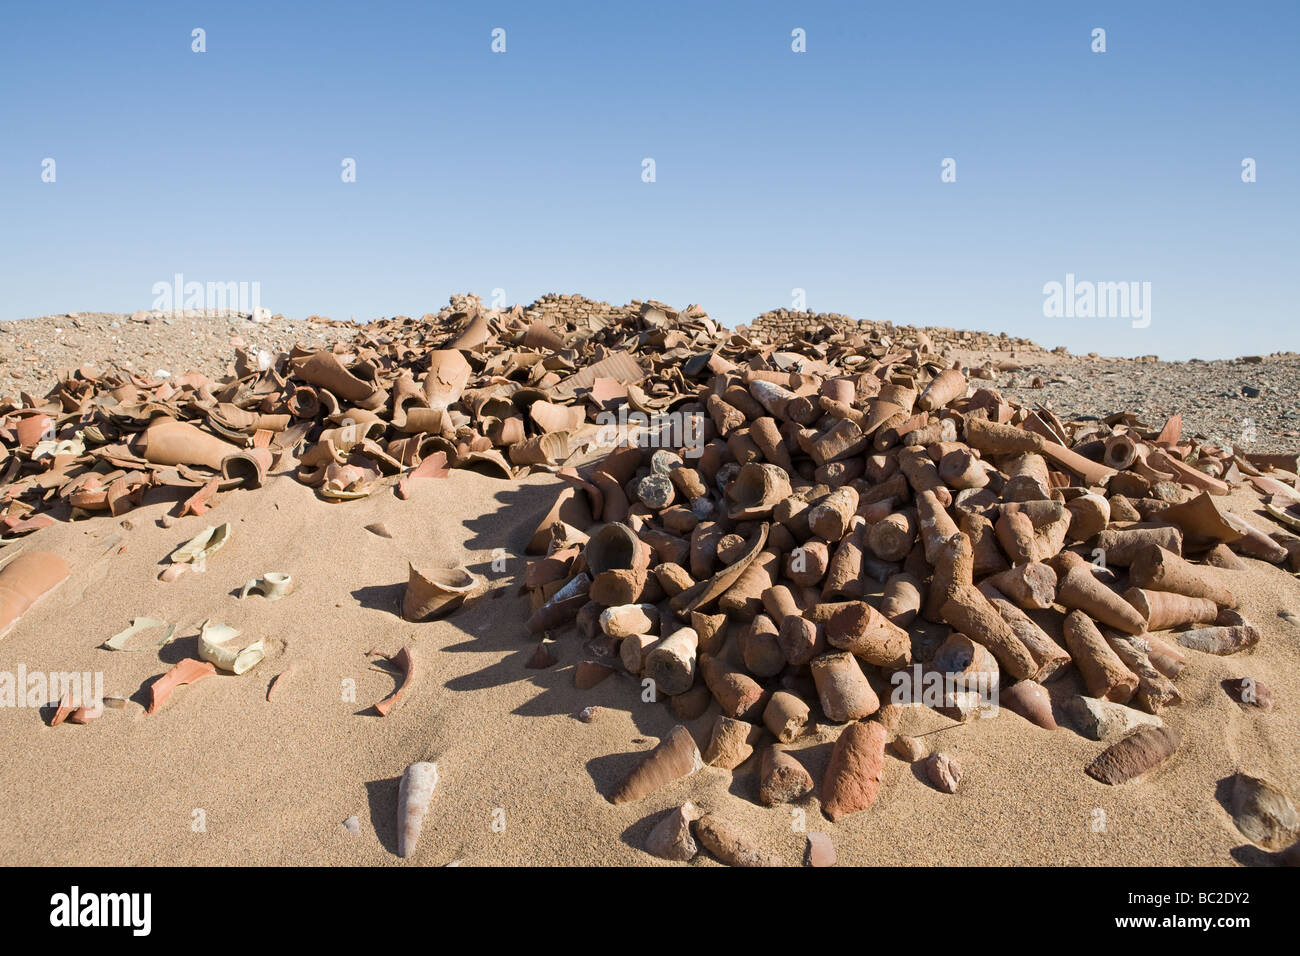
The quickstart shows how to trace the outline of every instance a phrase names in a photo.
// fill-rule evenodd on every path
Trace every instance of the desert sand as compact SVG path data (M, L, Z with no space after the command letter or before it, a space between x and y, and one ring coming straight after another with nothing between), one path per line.
M0 771L0 862L8 864L116 865L669 865L641 849L653 823L687 799L745 825L766 850L794 866L802 860L806 831L830 834L842 865L1228 865L1272 862L1237 831L1223 804L1223 781L1239 770L1269 778L1293 794L1300 775L1300 628L1278 614L1297 610L1295 576L1252 558L1245 572L1224 572L1263 636L1256 649L1227 658L1188 651L1189 663L1177 683L1185 702L1162 715L1183 737L1177 753L1142 780L1110 788L1086 776L1082 767L1106 746L1063 728L1048 732L1007 711L961 725L924 708L910 708L899 729L960 758L966 773L957 794L940 793L891 753L875 806L833 824L821 814L816 791L793 806L762 807L755 801L758 753L733 773L708 767L640 801L615 807L608 799L618 781L677 721L665 703L641 703L636 679L619 673L586 692L574 687L573 667L589 653L571 627L554 643L558 664L542 671L524 667L535 646L523 627L529 600L520 594L526 540L562 484L547 474L512 483L456 469L447 478L416 481L409 501L396 498L389 478L367 499L331 504L285 473L258 490L228 492L210 514L159 525L175 498L153 497L124 517L56 524L5 546L0 561L20 550L45 549L67 555L73 574L0 641L0 671L103 671L105 693L133 699L86 725L47 726L47 716L28 708L0 708L0 733L11 756ZM267 659L242 676L222 674L176 690L157 714L144 715L149 683L179 659L195 656L199 624L210 617L267 642ZM398 615L408 562L460 561L489 581L487 592L447 619L412 625ZM441 776L418 849L409 861L396 855L397 781L408 763L436 759ZM202 572L165 584L157 576L171 550L210 524L229 521L234 535ZM179 623L175 641L158 651L110 652L98 646L140 615ZM394 653L410 646L420 675L386 719L371 706L397 685L367 652ZM793 750L819 784L840 727L822 725ZM1245 675L1265 684L1278 700L1274 711L1248 710L1228 697L1219 682ZM293 574L296 588L282 601L237 597L243 582L275 569ZM1269 531L1253 494L1238 491L1226 504ZM716 704L688 725L702 749L718 709ZM1082 691L1076 673L1047 685L1057 700ZM602 709L591 724L576 718L590 704ZM271 680L286 671L273 701L266 700ZM384 522L391 540L363 529ZM346 679L355 680L355 700L344 699ZM343 824L354 815L361 825L355 836ZM717 865L705 852L691 865Z

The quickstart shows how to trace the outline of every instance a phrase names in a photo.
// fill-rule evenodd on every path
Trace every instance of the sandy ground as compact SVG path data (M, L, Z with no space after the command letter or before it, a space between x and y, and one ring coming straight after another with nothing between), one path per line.
M796 750L819 786L796 806L765 808L756 802L757 755L733 773L707 768L633 805L613 806L607 799L619 779L676 722L665 704L641 703L635 679L617 674L588 692L574 688L573 666L588 653L573 630L559 633L556 667L526 670L533 643L526 636L527 599L517 595L524 543L559 486L547 475L517 485L455 470L448 479L419 481L409 501L384 488L362 501L330 505L287 476L258 492L231 492L209 515L162 528L157 520L172 504L160 499L127 515L128 528L108 518L48 528L0 550L47 549L67 556L73 575L0 641L0 671L102 670L106 693L147 701L149 682L182 657L195 656L198 626L208 616L268 641L268 658L243 676L219 675L177 690L158 713L146 716L136 702L83 726L50 727L35 709L0 707L0 731L11 755L0 770L0 864L294 864L341 865L663 864L641 849L647 830L686 798L745 824L773 854L798 865L807 829L830 833L842 864L1028 864L1221 865L1267 862L1237 831L1215 791L1237 769L1268 777L1295 797L1300 773L1300 630L1277 615L1300 604L1295 576L1259 561L1232 577L1244 613L1264 629L1256 650L1224 659L1195 653L1177 684L1187 700L1165 716L1184 736L1179 752L1146 780L1111 788L1087 778L1082 766L1105 747L1066 729L1045 731L1008 712L961 727L929 710L910 710L901 728L960 758L967 774L957 795L936 792L908 764L888 755L878 802L834 825L821 814L816 796L838 727L825 725ZM490 592L448 619L414 626L397 615L408 561L461 561L490 580ZM396 856L396 786L405 766L421 759L436 759L441 777L418 851L410 862ZM156 579L168 552L210 523L232 522L233 538L202 573L167 584ZM178 622L178 638L160 651L112 653L96 646L141 614ZM369 665L368 650L392 653L409 644L421 674L387 719L370 706L394 689L394 678ZM1272 713L1248 712L1228 698L1218 682L1248 674L1272 689L1279 703ZM236 597L243 582L273 569L292 573L297 589L283 601ZM689 727L704 745L717 704ZM1049 685L1055 697L1080 689L1073 673ZM273 702L265 698L273 676L293 667ZM590 725L575 716L592 703L605 709ZM496 548L508 554L505 574L491 569ZM385 521L391 541L362 529ZM354 814L362 825L355 837L342 824ZM1249 510L1250 496L1233 496L1236 510ZM355 701L345 699L344 680L355 680ZM108 546L120 534L126 551Z

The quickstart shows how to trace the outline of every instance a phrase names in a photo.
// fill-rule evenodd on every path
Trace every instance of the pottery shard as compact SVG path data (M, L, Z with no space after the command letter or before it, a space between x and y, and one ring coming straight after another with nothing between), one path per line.
M45 551L31 551L14 557L0 572L0 636L4 635L18 620L40 600L66 579L70 572L69 566L61 557Z
M1053 716L1050 698L1046 689L1040 684L1032 680L1022 680L1001 691L999 704L1042 728L1050 730L1056 729L1057 725Z
M1123 736L1133 729L1144 726L1155 727L1164 726L1161 718L1115 702L1083 696L1077 696L1067 700L1062 707L1071 726L1082 735L1094 740L1102 741L1111 740Z
M1300 816L1292 802L1284 792L1270 781L1239 772L1233 776L1230 804L1231 813L1238 829L1251 841L1267 849L1280 850L1300 838Z
M812 777L800 762L778 745L772 745L764 750L760 765L759 800L765 805L793 802L812 790L814 785Z
M579 662L575 670L575 686L579 689L590 689L609 677L614 672L613 668L598 662L585 660Z
M925 769L929 780L938 789L946 793L955 793L962 779L963 771L958 761L950 755L945 753L937 753L930 756L925 763Z
M599 623L601 630L607 635L621 639L636 634L651 633L658 625L658 612L653 604L634 604L607 608L600 614Z
M702 811L689 801L672 811L653 828L647 837L645 847L648 853L660 858L675 861L688 861L698 853L698 846L691 832L691 824L701 816Z
M1085 768L1088 775L1103 783L1113 785L1126 783L1158 765L1173 754L1180 742L1179 731L1166 727L1144 727L1107 748Z
M1265 685L1249 677L1225 679L1221 684L1232 699L1243 705L1253 707L1265 712L1271 711L1274 706L1274 696L1271 690Z
M719 715L715 720L710 741L703 756L705 764L725 770L733 770L750 757L753 752L753 744L758 738L761 732L760 728L747 722Z
M814 832L807 835L807 844L805 850L805 864L811 867L831 867L835 865L837 858L833 843L828 835L822 833Z
M147 709L147 713L155 713L167 699L176 687L185 684L192 684L205 677L215 675L216 669L210 662L187 658L180 661L151 685L151 700Z
M746 831L736 823L712 814L705 814L695 823L695 832L701 844L721 861L731 866L742 867L758 867L781 866L781 860L759 848Z
M683 725L676 725L624 780L611 798L613 803L620 804L637 800L661 788L702 768L703 762L698 748L688 730Z
M873 713L879 708L879 699L863 673L854 656L846 652L826 654L813 659L811 668L823 712L829 720L838 723L857 720Z
M867 809L875 800L881 780L886 732L883 726L877 722L849 724L835 743L823 784L822 808L832 822L847 814Z
M548 668L554 665L556 661L548 646L545 642L539 642L536 646L533 653L525 666L530 669L543 669Z
M414 854L438 778L437 765L432 762L416 762L408 766L399 784L398 809L398 852L401 857L408 858Z

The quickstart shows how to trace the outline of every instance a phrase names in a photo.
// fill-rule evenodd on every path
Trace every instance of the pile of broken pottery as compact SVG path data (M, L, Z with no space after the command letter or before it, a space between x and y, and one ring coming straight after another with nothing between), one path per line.
M1295 526L1296 456L1254 456L1183 440L1177 416L1157 430L1122 412L1103 420L1063 423L1045 409L1017 408L920 348L889 348L839 333L816 345L797 342L781 351L737 343L693 356L682 369L697 384L694 400L673 410L704 419L698 444L664 447L671 428L655 423L576 476L532 537L532 550L544 553L526 572L534 609L527 628L541 638L533 666L549 664L548 638L576 628L591 654L575 671L579 687L590 687L619 670L642 678L682 721L694 720L715 703L720 710L703 755L683 726L668 735L614 795L614 802L637 800L707 764L732 770L762 747L758 799L767 804L799 799L817 785L785 748L822 721L844 725L818 796L830 820L870 807L903 705L923 704L961 722L995 702L1022 718L1050 730L1063 710L1080 733L1110 744L1084 770L1102 784L1123 784L1154 768L1176 750L1180 735L1159 716L1182 701L1176 683L1189 652L1230 655L1254 646L1260 632L1238 613L1229 576L1248 557L1300 570L1300 540L1281 525ZM951 793L962 776L956 759L899 736L893 750L905 759L920 760L933 785ZM1252 482L1280 524L1269 534L1219 505L1233 485ZM939 672L944 690L939 700L897 699L898 673ZM1055 707L1045 684L1076 670L1087 692ZM1268 690L1246 678L1234 693L1264 707ZM667 820L679 845L691 822L685 809ZM916 632L925 621L946 635L928 644Z
M731 770L760 750L760 801L781 804L815 792L831 821L872 806L887 746L923 767L935 786L951 793L962 779L957 759L895 732L904 706L927 706L958 722L986 713L991 703L1047 729L1060 712L1105 747L1084 770L1103 784L1124 784L1171 757L1180 739L1160 715L1181 702L1176 681L1190 654L1232 654L1255 645L1260 632L1237 612L1230 576L1246 557L1300 570L1300 504L1296 456L1256 456L1184 438L1178 416L1156 429L1129 413L1065 423L1044 408L1017 407L946 358L925 333L829 324L776 344L722 328L695 305L680 312L653 300L622 310L559 297L536 312L487 310L469 296L433 317L374 321L329 350L241 351L221 382L193 372L160 381L84 368L64 374L48 395L0 404L0 436L8 454L0 472L0 532L17 537L59 520L123 515L155 492L177 498L177 515L206 513L220 494L286 472L341 503L467 468L507 481L538 470L558 474L565 485L529 541L534 667L551 663L550 641L580 638L590 653L575 673L584 688L622 669L684 722L720 708L704 753L683 726L673 729L612 796L615 803L637 801L707 764ZM655 831L655 851L677 859L694 854L694 836L726 862L771 862L728 820L685 806ZM0 569L0 634L69 573L59 557L32 551ZM412 568L402 614L413 622L454 611L479 583L465 569ZM843 726L820 788L787 747L821 723ZM1277 526L1267 534L1220 504L1234 486L1252 486ZM1074 670L1087 693L1054 704L1046 685ZM1232 693L1262 708L1268 692L1245 678ZM929 674L941 676L939 699L920 697ZM917 687L914 699L897 700L899 686ZM409 659L391 661L410 683Z

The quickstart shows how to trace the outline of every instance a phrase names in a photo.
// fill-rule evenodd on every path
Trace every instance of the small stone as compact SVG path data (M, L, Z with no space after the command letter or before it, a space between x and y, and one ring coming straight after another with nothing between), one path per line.
M1247 398L1258 398L1262 391L1256 387L1248 385L1241 385L1241 394Z
M344 821L343 825L346 831L351 835L355 836L360 833L361 827L359 820L356 816L351 816Z
M578 719L585 723L592 723L600 714L603 709L598 706L592 705L584 708L578 715Z
M653 855L664 859L676 861L688 861L698 853L698 846L691 832L691 824L702 815L702 811L689 801L672 811L651 830L646 840L646 850Z
M925 767L928 777L933 785L944 793L956 793L962 777L962 768L955 758L945 753L937 753L927 759Z
M831 867L835 865L837 858L834 846L829 836L819 832L809 832L806 843L804 864L811 867Z
M899 735L891 742L891 748L898 757L910 763L923 759L929 754L927 745L920 739L905 735Z

